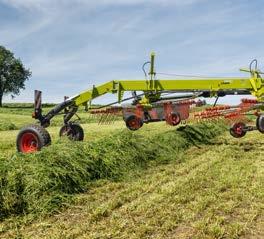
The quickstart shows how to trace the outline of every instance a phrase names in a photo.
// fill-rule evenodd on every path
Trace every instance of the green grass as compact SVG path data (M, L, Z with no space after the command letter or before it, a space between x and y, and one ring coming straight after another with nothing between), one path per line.
M85 138L84 143L74 143L58 139L59 126L48 127L54 145L34 155L15 155L15 140L18 130L0 131L0 185L0 215L2 219L0 226L0 238L181 238L209 239L214 238L264 238L264 186L263 135L256 132L249 132L244 139L235 139L226 134L212 140L224 130L212 124L181 128L177 131L163 123L148 124L136 132L128 132L121 121L111 125L84 124ZM2 115L11 114L17 117L18 113L8 111ZM17 123L21 123L21 119L17 118Z
M26 125L36 122L36 120L31 117L31 111L27 113L24 112L20 114L19 112L10 113L10 111L7 112L9 113L0 113L0 131L10 130L14 130L19 129ZM78 122L82 124L93 123L97 122L99 120L94 116L92 116L88 113L84 113L80 112L82 113L78 113L78 116L82 119L79 121L78 119ZM63 124L63 117L61 116L57 116L53 118L51 122L51 126L62 126ZM73 120L77 120L77 117L73 117Z
M180 152L192 145L204 143L210 143L209 139L219 134L222 128L216 125L206 124L198 124L200 125L183 127L152 138L143 138L141 135L126 131L122 131L101 140L91 143L76 143L65 141L54 144L38 153L25 155L21 154L16 154L11 159L0 158L0 193L1 197L0 204L0 214L2 219L13 215L34 214L46 214L55 210L61 206L67 199L69 195L85 191L87 184L92 181L104 178L114 180L118 179L132 170L139 167L143 168L147 166L149 162L162 163L172 160L176 160L175 153Z
M30 104L6 104L4 108L0 108L0 131L13 130L19 129L28 124L36 122L35 121L31 115L34 110L32 105ZM79 122L83 124L92 123L94 123L98 121L98 117L95 115L88 114L83 108L78 111L78 115L81 119ZM61 115L57 115L59 116L54 117L51 122L51 126L61 126L63 123L63 116ZM51 110L53 106L52 104L45 104L43 107L43 114L44 114ZM76 120L78 119L75 115L72 120ZM120 116L118 119L121 120Z
M214 143L207 146L192 147L183 153L174 155L179 160L173 160L165 164L156 165L145 169L133 171L122 180L117 181L107 180L100 180L90 185L89 191L78 196L68 209L48 218L35 221L34 223L25 227L22 221L5 222L3 228L10 226L14 229L8 230L2 237L11 238L21 235L27 238L162 238L199 238L203 239L220 238L263 238L264 228L263 214L264 210L264 163L262 155L264 139L261 135L251 133L248 137L241 140L233 139L227 134L218 138ZM13 228L15 223L17 229Z

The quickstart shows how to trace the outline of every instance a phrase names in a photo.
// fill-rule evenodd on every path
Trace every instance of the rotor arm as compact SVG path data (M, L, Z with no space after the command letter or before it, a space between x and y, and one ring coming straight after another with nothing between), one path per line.
M129 80L111 81L97 87L94 86L92 89L83 92L76 96L71 98L75 103L76 107L85 104L90 101L107 93L118 93L118 100L121 101L122 99L123 92L128 91L142 91L146 93L152 93L166 91L172 91L176 93L187 92L209 92L211 97L215 96L218 92L223 91L234 92L238 91L245 92L254 92L254 88L252 87L252 83L250 78L227 78L223 79L199 79L195 80L191 79L177 80L179 79L171 80L155 80L155 83L150 90L148 81L144 80Z
M155 54L152 52L150 62L150 69L149 73L150 79L138 80L113 80L98 86L93 86L92 89L89 89L77 95L72 97L65 102L59 104L47 114L43 116L36 111L37 119L39 119L42 125L48 125L50 121L55 115L59 114L62 110L69 109L68 114L64 117L66 124L76 112L79 106L83 105L87 106L87 102L91 104L92 100L108 93L112 93L117 94L118 98L117 102L121 104L124 92L131 91L135 92L138 91L143 91L144 97L138 102L143 105L151 105L152 102L158 101L161 97L161 92L170 91L174 93L201 93L200 95L204 97L208 97L221 96L233 94L244 94L248 93L254 95L259 101L263 101L264 97L264 83L260 75L262 72L252 68L250 63L250 68L251 78L226 78L186 79L174 79L170 80L160 79L156 79L155 66L154 67L155 58Z

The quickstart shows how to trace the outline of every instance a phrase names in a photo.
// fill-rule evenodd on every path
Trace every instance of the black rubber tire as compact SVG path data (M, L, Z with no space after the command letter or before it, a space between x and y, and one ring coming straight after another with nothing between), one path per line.
M264 133L264 115L259 115L256 120L256 126L259 131L259 132Z
M36 140L36 150L30 152L40 151L44 146L47 146L51 144L51 138L49 132L43 127L39 125L31 124L33 125L28 125L22 128L17 136L16 143L17 151L20 152L24 153L28 153L31 151L25 151L25 149L22 144L23 136L27 135L26 134L33 134Z
M245 136L247 132L248 131L245 131L242 129L246 127L245 123L241 122L236 122L238 123L234 123L230 129L230 132L231 136L235 137L236 138L240 138Z
M169 122L170 120L169 124L173 126L178 126L176 125L180 124L181 120L180 114L177 112L172 112L169 117ZM173 120L173 118L177 118L178 120L177 121Z
M78 124L73 124L73 123L71 124L62 126L59 133L60 137L67 136L70 140L75 141L83 141L84 137L84 132L82 127Z
M143 126L143 122L141 118L140 118L135 115L131 115L129 116L125 119L126 127L130 130L135 131L142 127ZM131 124L131 122L135 122L135 124Z

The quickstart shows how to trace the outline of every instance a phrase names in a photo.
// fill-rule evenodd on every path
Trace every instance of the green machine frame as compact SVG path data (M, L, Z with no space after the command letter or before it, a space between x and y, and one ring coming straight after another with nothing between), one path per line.
M264 109L264 81L261 76L263 73L257 69L257 63L254 59L250 65L249 69L240 69L251 74L249 78L219 78L193 79L157 79L155 69L155 54L152 52L150 60L144 64L150 64L150 69L148 75L145 73L146 79L140 80L116 80L110 81L98 86L94 86L90 89L68 99L57 105L45 115L42 114L41 99L41 91L35 91L35 110L32 116L38 120L40 125L31 125L23 128L19 133L17 139L17 145L18 151L25 152L34 152L51 143L49 133L44 129L49 126L52 118L59 114L64 114L64 125L61 130L60 134L66 132L67 136L74 135L73 140L83 140L83 131L80 126L71 122L71 118L75 115L80 106L84 106L89 111L93 99L97 98L107 93L117 94L117 101L114 103L120 103L124 101L124 92L143 92L139 98L135 93L134 99L137 97L136 104L148 108L154 103L162 100L162 94L166 92L175 93L191 93L196 97L219 97L227 95L252 95L256 97L258 103L255 108L260 111ZM257 128L264 134L264 114L257 118ZM236 130L245 132L256 128L247 128L243 125L238 125ZM255 61L255 66L252 70L252 66Z
M99 86L95 87L90 90L85 91L76 96L72 98L77 106L84 104L90 101L95 98L107 93L118 93L118 101L121 102L124 91L141 91L145 92L145 101L141 104L146 104L151 103L151 99L147 96L154 96L159 97L159 94L155 93L165 91L185 92L206 91L210 92L210 96L216 96L217 92L224 91L231 91L235 92L238 91L244 92L246 91L250 93L260 99L263 97L264 91L264 81L260 76L261 72L257 70L251 70L241 69L242 71L251 72L251 78L234 78L214 79L216 78L208 79L198 79L194 80L189 79L179 80L181 79L164 80L160 79L160 80L155 79L156 75L154 65L155 58L155 54L153 53L151 54L150 69L150 73L149 71L150 79L148 80L117 80L111 81Z
M118 98L117 104L118 103L122 102L124 92L129 91L143 91L144 95L138 103L145 106L151 105L152 102L159 99L162 92L167 91L178 93L186 92L201 93L201 96L208 97L231 95L241 95L250 94L256 97L259 101L263 101L264 95L264 81L261 77L262 72L257 69L241 69L242 71L249 72L251 77L247 78L223 78L215 79L217 78L207 79L172 79L168 80L162 79L156 79L156 74L154 65L155 59L155 54L152 52L150 63L149 79L141 80L114 80L92 88L68 99L57 106L44 116L41 113L41 109L36 106L34 117L39 120L42 126L47 127L52 117L53 117L59 113L67 107L69 108L64 118L64 123L66 124L76 112L79 106L85 105L89 110L89 105L91 105L92 100L101 96L107 93L117 94Z

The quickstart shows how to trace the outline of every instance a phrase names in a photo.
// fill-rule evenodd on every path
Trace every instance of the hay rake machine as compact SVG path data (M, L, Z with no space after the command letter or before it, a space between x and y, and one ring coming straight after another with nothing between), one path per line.
M98 86L93 86L92 88L72 97L66 99L61 103L57 105L46 114L42 114L41 99L41 91L35 91L35 107L32 117L39 121L37 124L29 125L21 129L17 137L17 151L25 153L34 152L51 143L50 135L46 129L55 115L63 114L63 125L60 130L60 136L66 136L72 140L81 141L84 139L84 132L81 126L74 121L72 121L72 117L77 113L79 107L84 106L86 110L92 114L100 114L100 118L99 123L108 123L114 121L117 117L122 116L128 129L133 130L137 130L147 123L159 121L166 121L170 126L175 126L190 119L199 121L203 120L222 119L226 119L230 124L230 134L237 138L243 137L247 131L257 130L264 134L264 115L260 113L264 108L264 81L261 76L263 73L257 69L257 61L253 60L250 64L249 69L240 69L249 73L251 77L245 78L210 78L206 77L197 79L158 79L154 66L155 56L153 52L149 61L143 64L143 68L145 75L145 79L141 80L114 80ZM230 95L253 95L256 99L245 99L237 106L220 105L206 108L204 107L200 110L199 106L203 105L199 97L223 97ZM117 95L117 101L93 110L91 106L92 100L107 93L112 93ZM247 115L256 116L256 124L253 126L247 125ZM127 106L114 106L129 100L133 102ZM124 92L132 92L132 96L128 98L124 98ZM149 74L147 74L144 67L149 64Z

